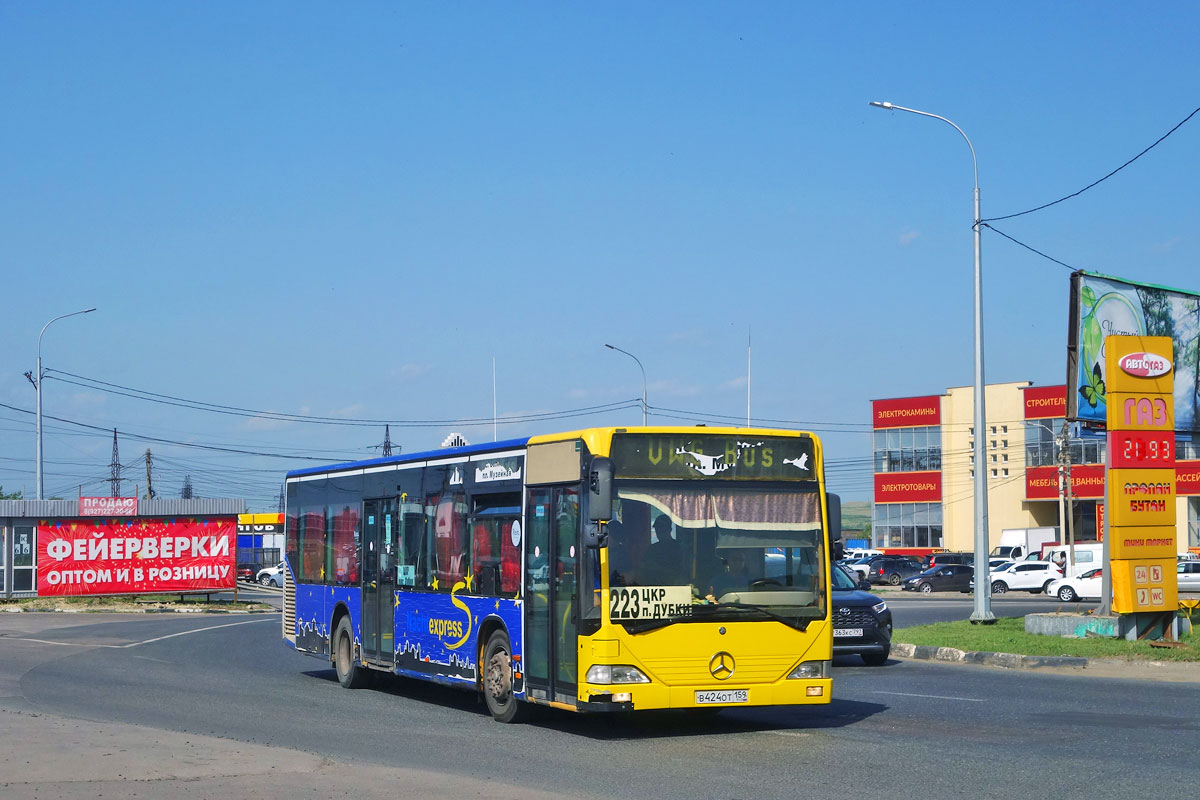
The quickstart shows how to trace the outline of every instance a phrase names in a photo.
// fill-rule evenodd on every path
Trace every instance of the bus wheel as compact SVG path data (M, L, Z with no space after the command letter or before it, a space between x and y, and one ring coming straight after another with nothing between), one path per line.
M366 669L356 664L354 660L354 650L353 631L349 616L344 616L337 626L334 638L334 664L339 682L344 688L353 689L363 688L369 682L369 676Z
M513 696L513 674L510 639L504 629L498 629L491 634L484 649L483 666L483 692L487 706L494 719L503 723L512 723L521 721L527 717L529 708Z

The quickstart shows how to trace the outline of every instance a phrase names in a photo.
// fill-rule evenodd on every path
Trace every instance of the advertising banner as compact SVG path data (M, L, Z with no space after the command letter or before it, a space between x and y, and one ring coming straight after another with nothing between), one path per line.
M1067 415L1069 419L1102 423L1106 421L1111 386L1104 348L1105 337L1112 335L1169 337L1172 345L1162 355L1174 362L1173 380L1175 405L1174 430L1200 430L1200 294L1144 284L1080 271L1071 276L1070 322L1068 340L1068 370Z
M1176 495L1200 495L1200 461L1181 461L1176 463Z
M1104 498L1104 465L1073 465L1071 469L1071 496L1076 499ZM1057 499L1059 494L1058 466L1028 467L1025 472L1027 500L1042 500Z
M1067 415L1066 385L1044 387L1029 387L1024 389L1024 416L1026 420L1063 418Z
M42 596L199 592L233 589L237 582L233 568L237 522L235 516L204 518L90 519L43 521L38 526L37 549L38 594Z
M938 471L877 473L874 476L875 487L874 502L881 503L941 502L942 497L942 473Z
M873 411L873 429L885 429L903 427L932 426L940 424L940 395L920 397L878 400L872 401Z
M137 516L138 500L135 496L128 498L118 497L82 497L78 498L78 508L80 516Z

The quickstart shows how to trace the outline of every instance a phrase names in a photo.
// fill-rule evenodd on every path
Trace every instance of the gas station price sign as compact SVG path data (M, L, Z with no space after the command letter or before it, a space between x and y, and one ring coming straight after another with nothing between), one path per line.
M1107 370L1108 448L1106 478L1107 541L1110 561L1106 568L1113 592L1112 609L1119 614L1175 611L1178 595L1174 579L1176 507L1173 340L1169 337L1108 336L1104 342Z

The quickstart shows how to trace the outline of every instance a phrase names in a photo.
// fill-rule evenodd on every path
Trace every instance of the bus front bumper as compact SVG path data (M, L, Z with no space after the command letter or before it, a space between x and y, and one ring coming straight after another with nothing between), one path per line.
M827 704L831 702L832 678L814 679L789 679L770 684L741 685L731 680L728 686L722 685L667 686L653 683L624 686L587 686L580 710L601 712L664 709L725 708Z

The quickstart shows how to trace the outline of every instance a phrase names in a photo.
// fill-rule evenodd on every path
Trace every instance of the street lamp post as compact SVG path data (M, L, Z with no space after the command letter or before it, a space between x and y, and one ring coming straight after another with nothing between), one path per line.
M994 624L995 618L990 606L990 578L988 565L989 541L988 533L987 488L984 441L985 435L984 365L983 344L981 253L981 221L977 158L973 146L964 131L947 118L931 113L895 105L889 102L872 102L868 105L887 110L898 110L936 119L947 123L960 133L970 149L974 167L973 222L974 244L974 337L975 349L974 372L974 522L975 576L974 608L969 620L975 623Z
M605 344L606 348L611 349L624 354L632 358L638 365L641 370L643 384L641 400L642 416L642 426L646 427L647 415L646 375L643 365L639 359L631 353L610 344Z
M36 500L43 500L43 447L42 424L42 387L43 375L41 353L41 341L46 329L53 323L61 319L72 316L89 313L97 309L91 308L55 317L44 325L39 334L36 367L36 380L33 381L36 393Z

